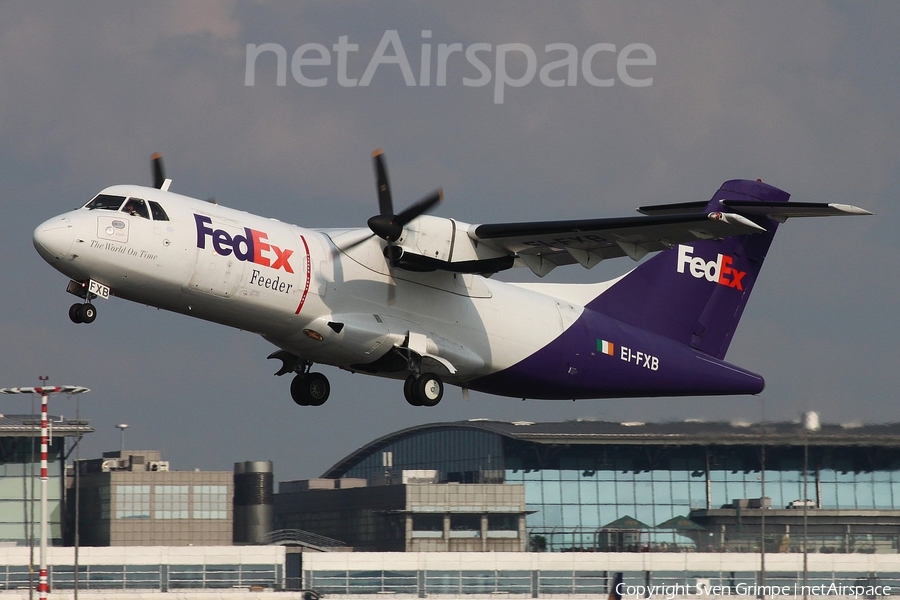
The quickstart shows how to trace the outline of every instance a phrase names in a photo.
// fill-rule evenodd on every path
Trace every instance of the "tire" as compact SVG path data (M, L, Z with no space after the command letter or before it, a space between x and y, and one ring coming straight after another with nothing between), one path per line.
M436 405L441 401L443 393L443 383L438 375L431 373L424 373L418 377L415 383L415 394L422 406L427 406L432 407Z
M91 303L87 303L81 306L81 315L83 323L87 324L91 323L96 319L97 313L96 308Z
M307 406L307 399L305 393L306 387L305 380L305 376L297 374L292 381L290 387L290 391L292 399L297 405L303 406Z
M309 406L321 406L326 402L330 394L330 384L327 378L323 375L319 373L308 373L305 378L307 398Z
M415 391L417 379L415 375L411 375L405 380L404 387L404 395L408 403L413 406L422 406L421 402L418 398Z
M72 322L78 324L83 323L83 318L81 309L82 305L80 304L72 304L68 312L69 317Z
M291 396L294 402L301 406L320 406L326 402L330 394L330 385L326 377L319 373L308 373L304 375L297 375L293 380L291 384Z

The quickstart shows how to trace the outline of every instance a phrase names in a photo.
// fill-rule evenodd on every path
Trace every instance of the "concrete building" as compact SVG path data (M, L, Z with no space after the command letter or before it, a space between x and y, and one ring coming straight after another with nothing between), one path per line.
M356 551L413 552L425 551L448 552L482 552L493 551L520 552L526 550L524 487L520 485L435 483L436 472L406 471L374 481L382 485L367 486L363 479L314 480L281 483L275 498L275 530L299 530L339 540Z
M234 544L266 544L272 530L273 518L273 492L274 484L273 465L271 461L247 461L234 463L233 534Z
M232 544L233 536L232 512L233 476L229 471L172 471L157 451L133 451L103 453L103 458L79 461L76 466L79 471L79 521L80 545L87 546L178 546L196 545L219 546Z

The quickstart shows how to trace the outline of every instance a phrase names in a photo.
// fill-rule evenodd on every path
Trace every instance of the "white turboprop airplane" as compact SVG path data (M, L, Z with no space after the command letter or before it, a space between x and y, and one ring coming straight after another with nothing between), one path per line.
M68 310L72 322L91 323L96 317L95 298L114 296L257 333L279 348L268 357L283 361L276 375L295 373L290 392L297 405L322 405L330 394L326 376L310 370L314 363L405 381L404 396L414 406L433 406L442 399L444 383L500 395L523 398L566 399L759 393L765 387L762 377L723 360L778 224L791 217L871 214L849 205L788 202L789 194L759 181L735 180L725 182L709 201L641 207L644 216L568 221L472 225L426 214L442 197L440 190L395 215L382 153L374 153L380 211L364 228L311 230L170 192L159 155L153 156L154 187L119 185L105 189L79 209L55 217L38 226L33 237L36 249L49 264L72 279L67 290L83 299ZM488 277L499 271L523 265L541 277L558 265L580 264L588 269L605 259L624 256L637 260L656 250L657 254L616 280L591 284L504 283Z

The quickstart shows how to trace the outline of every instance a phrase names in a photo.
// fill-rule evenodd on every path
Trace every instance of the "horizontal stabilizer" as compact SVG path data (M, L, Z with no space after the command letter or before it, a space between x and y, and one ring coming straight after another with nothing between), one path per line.
M721 200L722 205L746 215L763 216L782 222L788 218L795 217L839 216L856 215L872 215L869 211L852 205L832 203L791 202L787 205L780 202L769 202L741 200ZM692 214L702 211L707 206L707 202L686 202L679 203L644 206L638 208L638 212L646 215L657 216L668 216Z
M829 203L794 202L788 203L750 201L740 200L722 200L722 204L741 213L751 215L764 216L780 222L783 222L792 217L810 217L833 216L862 215L871 215L872 213L864 209L852 205Z

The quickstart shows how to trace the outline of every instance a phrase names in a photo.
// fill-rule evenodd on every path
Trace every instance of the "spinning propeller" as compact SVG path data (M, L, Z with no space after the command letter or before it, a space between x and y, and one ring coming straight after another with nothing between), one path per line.
M373 153L373 158L377 185L379 208L379 214L368 219L367 224L373 234L339 249L344 252L365 242L375 236L379 237L387 242L384 251L391 281L393 281L393 269L395 261L402 253L392 244L401 238L404 227L416 218L429 211L443 199L443 193L440 188L416 202L398 214L394 213L392 196L383 152L379 149ZM394 285L389 288L389 303L393 303Z
M427 212L443 198L442 190L438 189L398 214L394 214L391 190L382 151L377 149L373 154L377 185L380 214L372 217L366 222L374 234L390 243L397 241L402 234L404 226L419 216Z

